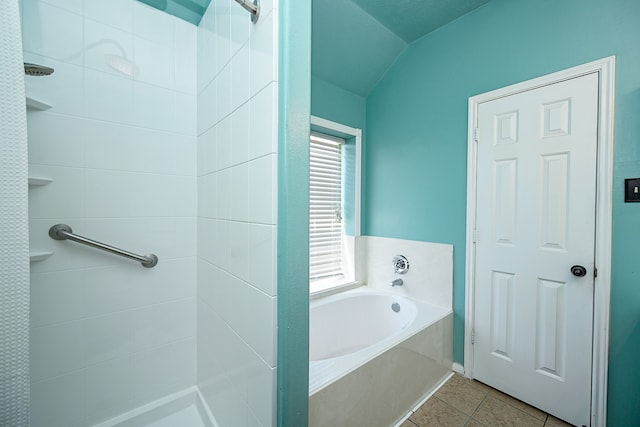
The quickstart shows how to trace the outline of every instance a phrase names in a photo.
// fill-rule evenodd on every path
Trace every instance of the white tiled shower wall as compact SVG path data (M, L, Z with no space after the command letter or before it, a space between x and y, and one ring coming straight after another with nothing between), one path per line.
M274 1L262 0L259 23L252 24L247 13L234 0L213 0L198 29L198 296L198 386L221 427L266 426L275 425L276 350L276 272L277 98L277 44L278 22L277 6Z
M196 162L197 136L196 27L133 0L22 0L25 61L55 67L52 77L26 77L27 94L54 105L49 111L28 111L29 174L54 179L50 185L30 188L30 250L55 252L50 259L31 263L31 365L33 426L86 426L195 384L196 308ZM145 269L136 263L68 241L58 242L47 237L48 227L61 222L69 224L76 233L139 253L156 253L161 261L154 269ZM136 63L134 77L123 75L106 64L112 54Z

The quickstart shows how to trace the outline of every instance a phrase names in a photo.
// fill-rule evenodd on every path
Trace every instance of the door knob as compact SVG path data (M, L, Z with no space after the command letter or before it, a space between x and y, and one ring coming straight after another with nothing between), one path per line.
M571 272L574 276L578 277L582 277L586 275L587 271L585 267L579 265L575 265L571 267Z

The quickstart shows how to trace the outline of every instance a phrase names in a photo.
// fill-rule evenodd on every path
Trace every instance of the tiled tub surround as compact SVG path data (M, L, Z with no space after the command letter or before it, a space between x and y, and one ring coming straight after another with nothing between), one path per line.
M356 238L356 280L365 284L370 288L385 291L391 289L390 282L394 279L399 278L403 279L403 285L394 287L393 291L400 295L438 306L451 308L453 299L453 246L446 244L370 236L364 236ZM399 275L394 273L392 265L392 260L395 255L403 255L408 259L410 267L406 274Z
M310 325L310 426L341 425L363 425L390 426L400 420L419 402L439 385L451 373L453 337L452 290L452 247L448 245L374 237L357 238L357 278L368 286L313 300L311 304ZM394 320L388 318L394 302L399 302L401 314L405 310L414 311L403 321L399 321L395 332L385 331ZM401 276L394 275L391 260L397 254L405 255L410 261L409 273ZM367 309L358 301L373 296L386 296L387 300L378 300ZM327 354L323 357L317 349L330 346L337 358ZM401 277L405 285L391 288L390 281L397 277ZM377 333L378 341L372 343L363 338ZM363 329L359 332L349 333L348 329L358 324ZM336 342L321 344L332 337ZM329 309L333 303L337 309Z

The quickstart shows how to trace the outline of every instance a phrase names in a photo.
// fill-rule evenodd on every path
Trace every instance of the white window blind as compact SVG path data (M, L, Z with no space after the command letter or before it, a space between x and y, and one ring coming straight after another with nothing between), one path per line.
M312 132L310 140L310 281L332 278L337 278L343 276L342 238L343 234L342 207L342 147L344 140Z

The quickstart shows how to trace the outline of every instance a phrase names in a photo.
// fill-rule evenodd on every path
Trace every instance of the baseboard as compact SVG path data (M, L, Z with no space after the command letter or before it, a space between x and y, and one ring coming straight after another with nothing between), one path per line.
M452 366L452 370L457 373L463 375L465 374L464 366L458 363L456 363L454 362Z
M405 415L398 420L392 427L399 427L415 412L430 398L455 374L453 373L449 373L443 377L441 381L437 384L421 399L417 405L413 408Z

